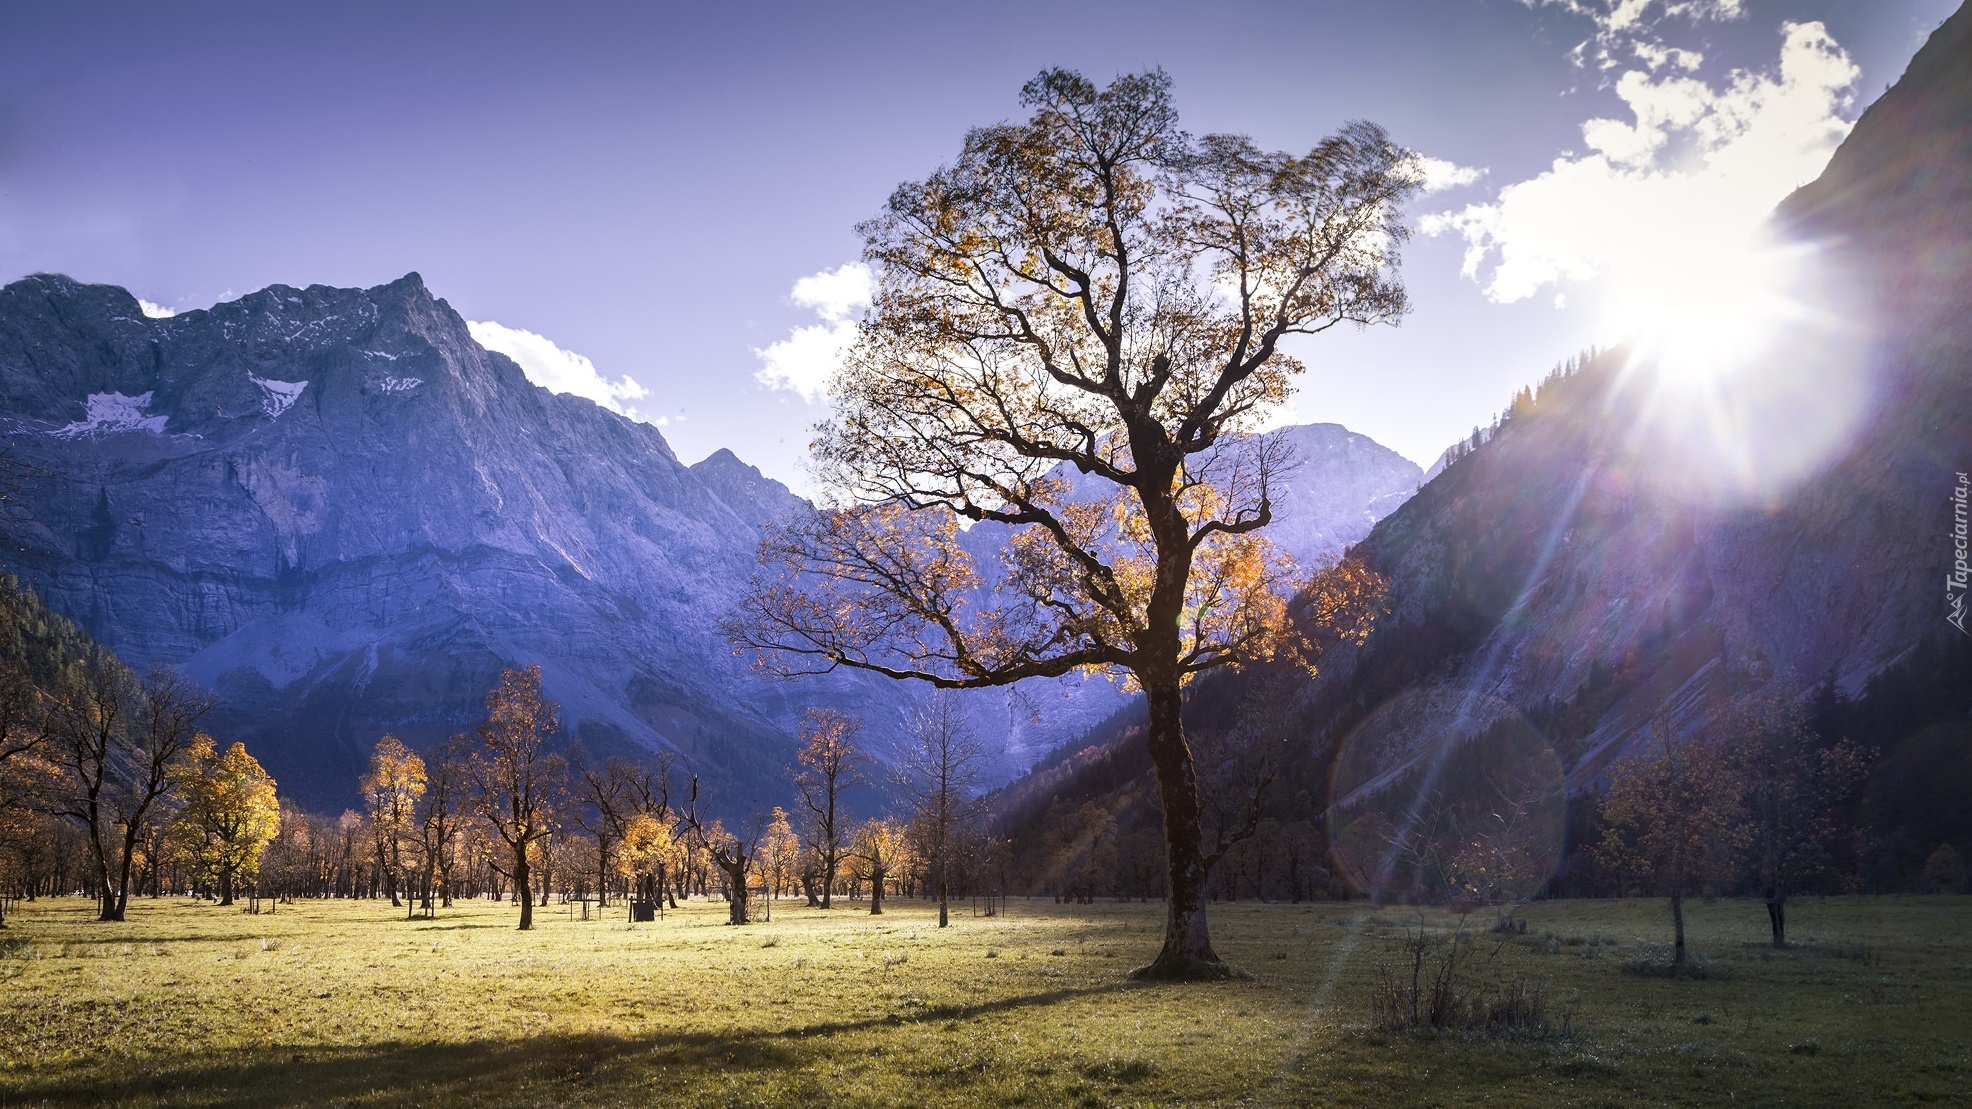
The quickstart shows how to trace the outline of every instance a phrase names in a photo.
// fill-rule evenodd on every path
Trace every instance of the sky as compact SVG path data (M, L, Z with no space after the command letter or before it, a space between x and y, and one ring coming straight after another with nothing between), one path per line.
M1429 162L1434 189L1414 201L1403 272L1414 306L1401 325L1313 336L1291 349L1309 368L1280 423L1339 422L1425 464L1568 356L1690 307L1692 272L1730 273L1731 251L1788 190L1813 178L1857 114L1893 80L1957 0L1382 0L1251 3L708 4L630 3L51 3L0 0L0 282L43 271L127 287L158 313L203 308L272 284L374 286L414 270L470 322L479 342L515 357L535 380L655 423L688 463L724 447L802 490L809 429L827 414L825 367L853 330L868 286L855 230L901 181L920 179L956 154L967 128L1020 117L1019 86L1044 67L1076 68L1096 80L1161 66L1189 131L1248 133L1265 147L1303 152L1349 119L1372 119Z

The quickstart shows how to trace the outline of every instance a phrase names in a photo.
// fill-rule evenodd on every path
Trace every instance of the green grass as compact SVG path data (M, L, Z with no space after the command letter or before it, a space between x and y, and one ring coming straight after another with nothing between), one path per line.
M1475 964L1538 979L1573 1013L1568 1031L1538 1038L1382 1033L1369 1028L1368 987L1417 911L1346 904L1214 906L1218 949L1251 979L1190 985L1135 984L1127 972L1154 953L1161 925L1158 905L1063 906L1015 901L1006 917L978 919L962 909L942 932L931 909L899 899L877 919L850 905L827 913L782 904L773 923L730 929L723 905L696 904L655 924L573 920L552 905L531 934L513 931L511 907L469 902L431 922L405 922L377 902L302 903L260 916L179 900L137 902L126 925L92 924L85 901L25 903L0 936L0 1106L122 1104L208 1106L860 1105L1823 1106L1964 1104L1972 1064L1972 898L1804 900L1791 913L1797 947L1767 950L1759 904L1691 905L1692 944L1720 976L1698 980L1625 974L1623 965L1669 937L1661 902L1555 902L1522 909L1529 931L1503 945L1480 935Z

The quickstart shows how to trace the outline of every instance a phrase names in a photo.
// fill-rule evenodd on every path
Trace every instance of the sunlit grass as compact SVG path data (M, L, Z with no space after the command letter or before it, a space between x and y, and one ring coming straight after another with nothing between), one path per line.
M1537 1039L1379 1033L1369 1028L1368 985L1407 923L1446 928L1450 917L1348 904L1215 906L1220 950L1252 979L1200 985L1141 985L1126 974L1155 951L1160 919L1157 905L1064 906L1015 900L1004 917L975 919L964 907L942 932L931 909L898 898L876 919L853 905L825 913L782 904L773 924L726 928L724 905L695 904L654 925L574 918L552 905L531 934L511 930L511 907L469 902L431 922L404 922L378 902L300 903L260 917L177 900L137 902L127 925L94 924L81 900L27 903L0 937L0 1104L277 1105L1300 1105L1763 1105L1954 1104L1972 1075L1972 898L1802 901L1793 910L1794 949L1767 950L1761 906L1735 902L1690 907L1693 946L1726 976L1699 981L1626 975L1621 966L1669 931L1661 902L1560 902L1524 908L1528 932L1503 944L1480 934L1475 965L1538 978L1573 1015L1569 1031Z

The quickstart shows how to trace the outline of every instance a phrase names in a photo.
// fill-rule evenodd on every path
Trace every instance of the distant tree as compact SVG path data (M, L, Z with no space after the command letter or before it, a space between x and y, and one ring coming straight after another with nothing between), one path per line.
M157 806L171 788L173 769L192 741L199 721L213 709L215 699L172 670L157 669L138 681L115 659L99 649L76 663L52 706L55 754L62 781L55 788L52 810L80 825L88 842L100 899L99 920L125 920L133 865L157 814Z
M750 878L769 825L767 814L754 813L737 833L728 831L720 820L703 821L699 809L699 783L695 775L691 780L688 804L681 820L711 861L725 877L729 901L729 925L743 925L752 923L749 894Z
M789 819L788 813L779 805L771 810L769 823L761 849L762 865L771 899L790 886L799 868L802 844Z
M1683 900L1724 875L1747 838L1739 813L1743 787L1732 756L1713 736L1680 737L1667 726L1657 726L1640 748L1611 767L1609 788L1602 808L1606 831L1596 853L1605 864L1640 881L1648 891L1669 898L1674 927L1674 966L1681 967L1687 962Z
M675 852L672 824L665 817L642 811L629 813L624 823L616 859L618 872L630 886L633 899L649 904L655 904L664 898L668 890L667 873Z
M1960 853L1952 844L1942 844L1927 857L1922 872L1925 885L1934 892L1947 894L1962 892L1966 882L1966 867Z
M913 808L914 818L924 830L927 874L939 907L939 928L947 927L956 825L968 814L973 792L984 769L985 753L954 695L939 693L931 697L913 714L909 723L910 746L906 749L901 785Z
M384 735L375 746L367 770L358 785L366 805L373 857L392 907L403 907L400 892L407 893L405 857L418 832L417 807L426 790L428 773L424 760L393 735Z
M1729 711L1720 726L1723 738L1738 755L1740 779L1744 785L1745 827L1748 864L1767 907L1773 947L1786 946L1785 911L1790 893L1834 870L1834 850L1856 834L1853 807L1846 802L1867 779L1871 761L1862 749L1845 739L1826 742L1809 727L1807 709L1793 701L1767 699L1746 702Z
M852 856L859 864L870 885L870 914L881 915L886 883L904 863L907 850L905 832L892 821L875 818L866 821L858 828L853 839Z
M429 918L440 907L452 907L453 876L457 858L457 846L465 814L467 761L470 757L470 742L464 734L456 734L433 749L425 762L426 788L416 812L416 842L420 871L419 906Z
M817 708L807 712L802 728L804 745L791 772L807 814L807 839L820 867L820 908L832 908L832 888L849 845L850 823L841 801L843 791L860 782L866 758L853 742L859 724L848 715L833 709Z
M1396 273L1404 202L1423 182L1418 160L1371 123L1352 123L1302 156L1265 151L1243 136L1185 134L1162 72L1123 76L1101 89L1075 72L1047 70L1021 90L1031 119L972 130L954 164L895 190L883 212L860 228L880 282L872 315L831 387L837 408L813 446L823 480L844 502L775 533L763 547L764 573L744 601L732 634L787 674L849 667L946 688L979 688L1091 670L1126 674L1148 697L1148 754L1163 810L1169 897L1164 947L1143 974L1166 979L1225 974L1209 940L1196 768L1182 718L1191 675L1278 654L1293 645L1289 601L1298 583L1289 561L1258 535L1273 519L1286 448L1255 433L1286 400L1302 365L1282 344L1344 324L1396 323L1408 306ZM992 522L1012 529L994 587L960 541L966 522Z
M274 780L248 752L244 744L235 742L221 755L209 734L196 733L184 759L172 771L173 786L180 806L173 823L173 837L198 872L216 882L222 907L233 904L237 884L256 881L263 851L279 831L281 811Z
M619 758L606 759L599 764L583 758L578 760L575 769L574 791L579 804L577 819L583 830L589 833L595 844L599 904L607 906L609 878L618 871L615 856L621 845L624 825L631 813L634 798L630 781L634 771L632 765Z
M521 670L504 669L497 687L487 695L487 717L474 732L476 741L466 774L469 793L479 814L490 823L512 863L509 873L520 908L519 930L532 928L533 895L530 857L536 844L552 831L551 802L553 791L565 776L565 760L546 751L546 743L559 732L558 706L540 696L541 671L537 664Z

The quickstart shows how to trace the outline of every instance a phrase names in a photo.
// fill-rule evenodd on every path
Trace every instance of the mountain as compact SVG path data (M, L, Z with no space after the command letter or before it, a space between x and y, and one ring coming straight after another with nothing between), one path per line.
M783 689L750 675L718 637L712 621L747 578L762 524L801 502L727 453L686 468L655 429L528 383L517 365L474 344L459 316L414 275L369 290L273 287L210 310L151 320L126 291L40 275L0 288L0 408L13 458L40 476L22 490L9 562L45 599L135 665L176 664L224 696L218 728L249 743L305 803L340 806L375 738L388 730L419 746L469 726L502 665L537 661L571 732L599 752L677 749L723 791L766 788L790 753L792 703ZM856 683L834 682L810 695L852 698Z
M674 750L686 758L723 806L780 800L801 711L831 702L870 719L872 745L885 754L917 689L853 674L782 684L754 674L717 629L751 572L763 528L808 504L725 449L686 467L655 428L530 384L515 363L474 343L460 316L413 275L368 290L275 286L208 310L150 319L126 290L41 274L0 288L0 435L29 479L15 497L1 563L134 666L177 665L223 695L215 731L247 742L288 791L313 808L341 808L375 739L389 731L420 747L473 724L502 666L537 662L569 732L597 754ZM1331 424L1274 433L1305 439L1305 463L1284 510L1309 553L1334 553L1416 486L1414 465ZM1104 713L1104 689L983 691L972 699L988 742L1006 749L1005 771Z

